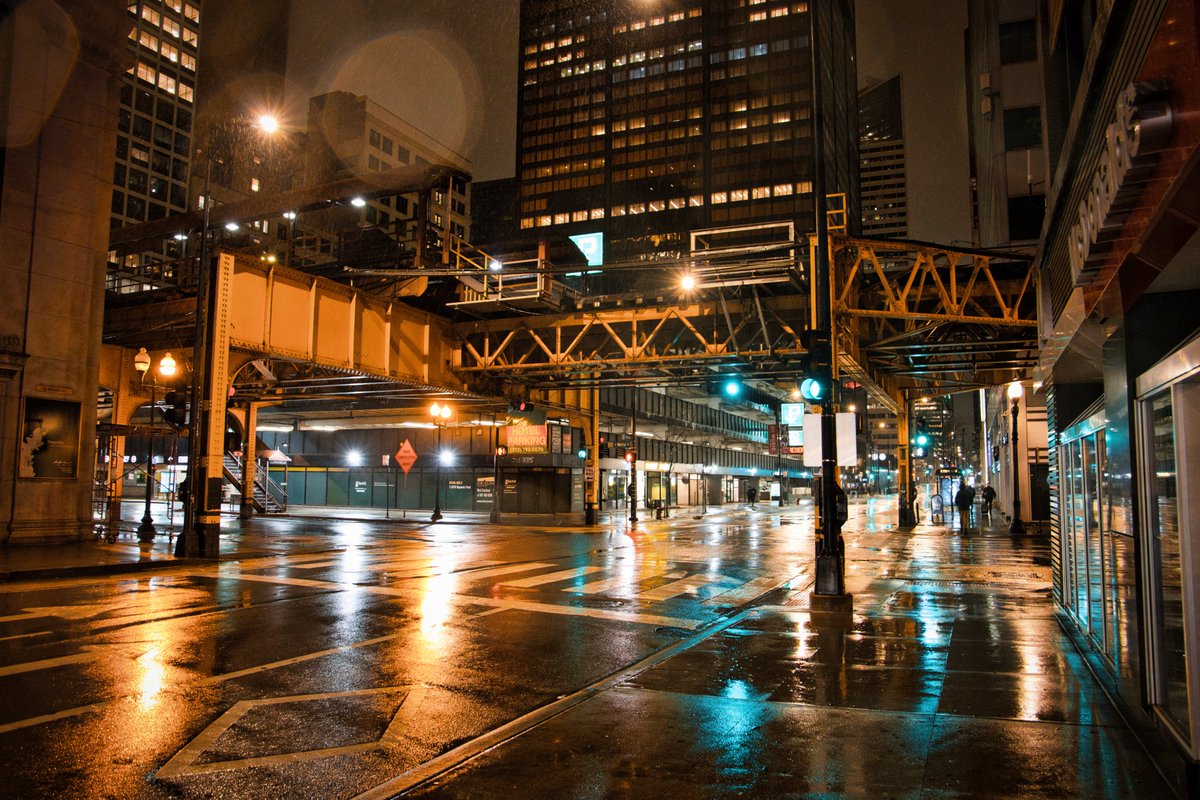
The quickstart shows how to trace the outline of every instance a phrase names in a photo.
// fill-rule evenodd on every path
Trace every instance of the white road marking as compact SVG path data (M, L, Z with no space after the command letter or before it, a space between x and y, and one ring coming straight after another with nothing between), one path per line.
M509 587L528 588L580 577L597 572L603 571L604 567L596 566L588 566L565 570L518 580L502 582L498 585Z
M699 588L709 583L728 582L732 580L725 575L701 573L654 588L633 596L638 599L655 601L667 599L686 593L693 593Z
M804 577L805 572L801 571L797 575L788 577L772 576L766 576L754 579L724 592L719 593L704 600L703 603L708 605L723 604L729 605L740 604L754 599L767 592L779 587L792 580L796 580Z
M239 701L168 761L157 773L158 778L167 779L254 767L296 763L305 760L366 752L399 744L402 727L413 718L427 691L425 686L391 686L375 688ZM406 691L383 735L377 741L266 756L201 763L195 763L212 744L247 713L257 707L272 705L317 701L326 699L374 695Z
M627 585L632 585L644 580L654 577L663 577L673 579L684 578L687 574L686 570L667 573L659 573L660 566L643 567L634 574L605 579L562 589L566 592L584 594L595 594L604 592Z
M19 614L0 617L0 623L19 621L37 618L54 617L73 620L82 619L95 616L109 610L125 607L125 602L119 603L85 604L67 606L37 607L26 608Z

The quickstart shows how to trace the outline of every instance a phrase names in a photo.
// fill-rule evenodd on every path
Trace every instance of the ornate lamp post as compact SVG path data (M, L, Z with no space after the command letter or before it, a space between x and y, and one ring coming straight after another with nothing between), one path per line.
M445 421L449 419L452 413L450 406L434 402L430 408L430 414L433 419L438 431L437 440L437 450L435 486L435 501L434 508L431 518L431 522L436 522L443 518L441 510L441 493L442 475L441 471L442 459L442 432Z
M508 454L506 446L497 444L494 450L494 463L493 504L490 515L490 521L493 523L500 523L502 511L501 504L501 500L503 493L503 489L500 470L500 459Z
M154 445L153 430L148 437L148 456L145 504L143 517L137 531L139 541L152 542L157 533L153 520L151 506L154 487ZM143 386L149 373L151 396L149 426L152 430L154 423L154 412L156 401L157 376L150 371L151 357L143 346L134 357L134 366L140 376L140 380ZM160 359L158 372L164 377L173 377L176 367L176 362L169 351Z
M1018 442L1018 423L1020 400L1023 394L1023 386L1020 381L1014 381L1007 387L1007 395L1012 404L1011 413L1011 430L1013 481L1013 515L1009 530L1010 534L1025 534L1025 529L1021 516L1020 485Z

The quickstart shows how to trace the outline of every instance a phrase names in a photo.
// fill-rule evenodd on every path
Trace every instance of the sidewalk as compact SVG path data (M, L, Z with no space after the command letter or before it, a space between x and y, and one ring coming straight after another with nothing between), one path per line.
M653 657L614 676L609 685L587 697L563 698L561 712L521 725L473 752L447 753L424 774L400 776L371 799L409 788L408 798L582 796L646 798L874 798L944 800L951 798L1119 800L1174 797L1060 626L1050 593L1049 537L1009 535L1003 515L965 533L944 526L920 525L912 532L854 530L847 538L847 588L853 596L853 612L813 611L809 583L793 587L689 639L667 657Z

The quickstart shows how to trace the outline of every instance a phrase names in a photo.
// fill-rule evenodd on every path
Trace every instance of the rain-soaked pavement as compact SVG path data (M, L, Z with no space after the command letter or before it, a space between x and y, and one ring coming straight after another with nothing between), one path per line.
M56 575L53 555L5 555L0 595L0 745L6 757L0 797L227 798L604 798L778 797L799 798L1160 798L1170 793L1113 710L1053 617L1047 540L1010 537L1002 527L963 534L938 526L896 531L894 499L855 502L845 536L853 613L810 611L813 540L809 507L710 509L706 516L644 521L633 531L619 518L593 528L487 524L476 518L440 522L296 518L226 521L226 558L218 564L171 561L165 540L142 554L138 572ZM136 546L126 541L61 551L75 566L110 567Z

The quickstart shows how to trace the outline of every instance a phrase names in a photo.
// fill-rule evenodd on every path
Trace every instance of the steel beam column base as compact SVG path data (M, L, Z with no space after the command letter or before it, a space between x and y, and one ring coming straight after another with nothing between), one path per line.
M836 553L822 553L817 556L816 563L816 575L814 595L831 596L845 596L844 571L841 557Z
M811 611L830 612L849 612L853 611L852 594L846 593L833 595L821 594L814 591L810 595L810 607Z

